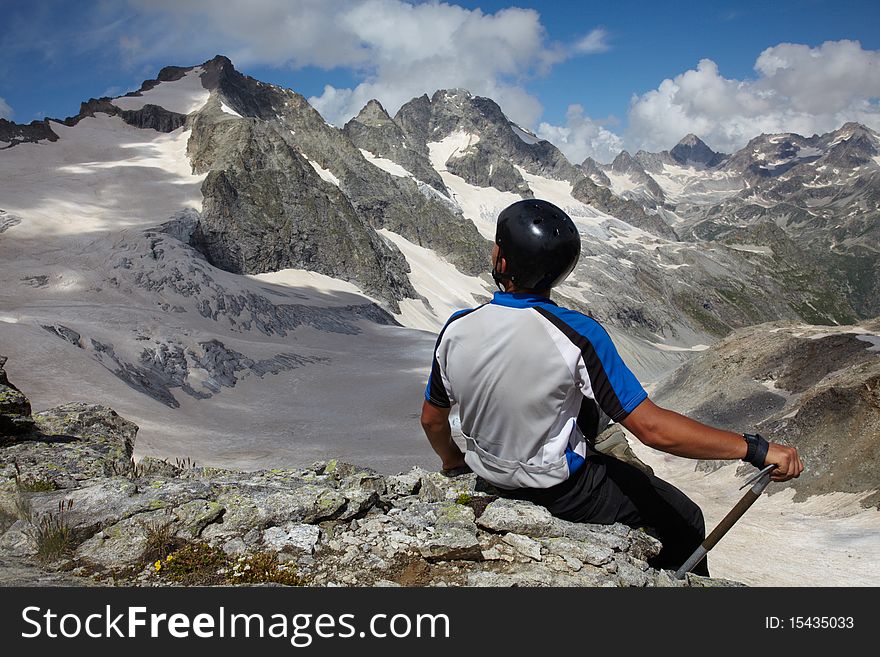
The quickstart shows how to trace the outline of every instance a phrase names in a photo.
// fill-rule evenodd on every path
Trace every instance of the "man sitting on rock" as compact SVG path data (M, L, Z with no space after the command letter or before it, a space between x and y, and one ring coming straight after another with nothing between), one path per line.
M452 314L438 337L420 421L445 470L467 467L510 496L543 505L556 516L571 521L653 527L664 547L651 566L676 570L706 537L702 510L676 487L631 465L598 452L591 443L611 421L620 423L646 445L679 456L697 459L743 459L757 467L776 463L773 479L781 482L800 475L804 467L794 448L768 442L759 436L716 429L655 405L622 360L605 330L593 318L557 305L549 298L551 289L570 275L580 255L580 236L572 220L557 206L542 200L520 200L499 214L493 255L493 277L501 289L489 303ZM467 450L463 453L452 440L449 412L457 403ZM709 575L705 559L693 572Z

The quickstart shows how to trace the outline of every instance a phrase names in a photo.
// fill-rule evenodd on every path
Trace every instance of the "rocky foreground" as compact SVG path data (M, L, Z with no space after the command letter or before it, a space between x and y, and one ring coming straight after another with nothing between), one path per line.
M135 464L132 457L137 427L107 407L74 402L32 415L26 396L8 382L0 362L0 479L0 585L99 585L274 584L326 586L685 586L732 585L724 581L691 576L681 582L647 563L661 545L648 534L620 525L607 526L576 524L556 519L540 506L502 498L471 473L451 477L417 468L390 477L331 459L300 470L233 471L146 458Z

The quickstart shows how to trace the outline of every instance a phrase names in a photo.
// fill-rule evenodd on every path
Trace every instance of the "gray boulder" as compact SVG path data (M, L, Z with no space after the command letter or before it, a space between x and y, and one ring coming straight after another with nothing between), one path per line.
M19 389L9 382L4 368L7 358L0 355L0 442L6 437L22 434L31 431L35 425L31 415L31 408L29 400Z
M494 501L488 505L478 519L477 523L481 528L496 532L511 532L533 537L540 537L557 535L553 517L547 509L528 502L503 498Z

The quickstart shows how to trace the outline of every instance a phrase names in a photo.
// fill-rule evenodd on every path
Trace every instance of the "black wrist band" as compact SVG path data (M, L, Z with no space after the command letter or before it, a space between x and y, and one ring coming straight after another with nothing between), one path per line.
M742 460L751 464L758 468L764 467L769 447L768 441L758 434L742 434L747 443L747 454Z

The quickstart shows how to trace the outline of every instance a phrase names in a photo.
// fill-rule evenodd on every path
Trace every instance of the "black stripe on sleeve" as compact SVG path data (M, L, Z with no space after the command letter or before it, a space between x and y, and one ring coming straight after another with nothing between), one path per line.
M463 310L452 315L439 334L434 348L431 373L429 378L425 397L428 402L436 406L443 408L450 408L451 404L449 396L443 382L437 357L437 352L447 328L455 321L486 305L487 304L483 304L475 308Z
M429 403L442 408L450 408L451 405L447 391L443 384L438 362L436 358L436 347L426 398Z
M580 350L588 372L594 396L601 410L615 422L620 422L629 415L624 409L591 342L561 319L552 313L541 307L533 307L537 312L549 321L576 345Z

